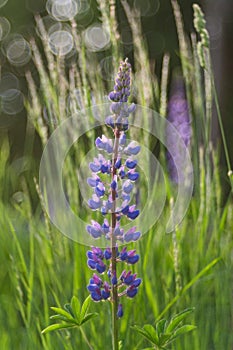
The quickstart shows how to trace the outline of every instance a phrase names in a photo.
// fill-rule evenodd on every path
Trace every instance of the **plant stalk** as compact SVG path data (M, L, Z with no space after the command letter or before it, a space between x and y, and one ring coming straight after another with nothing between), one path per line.
M80 329L80 330L83 337L90 350L94 350L94 349L91 345L86 335L86 334L82 328L81 326Z
M117 265L116 261L117 253L116 241L114 235L114 230L116 226L117 219L116 218L116 190L112 189L111 191L113 204L111 218L111 226L112 230L111 239L111 250L112 254L111 263L111 268L112 276L117 275ZM118 350L118 322L117 318L118 302L118 297L117 286L113 284L112 289L112 344L113 350ZM114 176L116 175L116 171L115 164L117 160L118 156L119 141L120 133L117 127L114 131L115 138L114 143L114 147L112 161L112 180L114 180Z

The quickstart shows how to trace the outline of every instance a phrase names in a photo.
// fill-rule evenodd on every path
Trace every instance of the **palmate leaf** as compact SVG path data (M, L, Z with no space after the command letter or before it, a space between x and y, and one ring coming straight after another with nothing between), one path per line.
M189 308L173 316L169 322L164 319L160 320L156 325L155 328L151 325L147 324L142 327L134 326L133 329L135 330L148 340L155 345L154 349L167 349L167 346L172 342L179 336L187 333L195 329L197 326L189 325L183 325L179 326L186 316L193 312L194 308ZM147 348L148 350L154 348Z
M64 305L64 309L56 307L51 307L51 309L57 313L57 314L50 317L51 318L49 319L62 321L63 323L58 324L54 324L50 326L49 326L42 331L43 334L51 331L58 330L63 328L80 327L85 323L94 318L98 316L98 314L96 313L87 313L90 303L90 297L87 297L85 301L83 302L82 307L77 297L73 296L70 305L69 303Z

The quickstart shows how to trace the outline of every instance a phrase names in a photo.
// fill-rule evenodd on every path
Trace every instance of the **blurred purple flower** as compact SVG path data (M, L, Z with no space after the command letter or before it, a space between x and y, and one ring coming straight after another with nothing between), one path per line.
M182 77L178 76L173 79L170 97L168 104L168 108L167 119L178 132L186 147L189 147L190 144L192 131L191 126L191 120L186 95L184 82ZM166 153L168 170L171 181L177 184L183 181L182 177L178 179L178 174L177 169L182 168L183 160L180 155L179 146L176 135L168 128L166 131L167 143L168 149L172 149L174 153L173 158L169 152Z

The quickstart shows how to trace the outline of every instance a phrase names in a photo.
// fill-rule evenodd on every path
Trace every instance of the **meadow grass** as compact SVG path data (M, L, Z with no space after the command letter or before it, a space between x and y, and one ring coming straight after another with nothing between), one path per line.
M161 218L136 245L141 257L137 267L137 273L144 280L136 299L124 305L124 316L120 322L120 338L122 342L122 350L139 350L149 345L131 329L131 325L142 325L166 318L187 307L196 307L188 322L198 326L191 334L176 341L170 349L183 350L229 350L233 348L232 255L233 206L231 194L223 201L221 180L222 172L218 151L212 147L209 130L212 108L206 101L211 98L210 93L215 93L206 72L200 66L197 55L197 39L195 33L189 38L183 31L181 15L177 2L172 0L179 35L181 62L192 119L193 134L191 151L195 180L194 191L188 211L181 225L171 234L165 234L166 221L170 214L173 193L166 171L167 199ZM0 237L1 243L0 268L0 312L1 350L59 349L89 349L85 336L94 349L109 349L111 342L110 307L105 303L93 303L90 311L99 312L99 317L83 327L84 336L78 329L41 335L41 331L50 323L51 306L64 306L74 294L83 301L87 295L86 286L91 275L86 263L86 252L87 248L63 236L50 222L40 203L41 194L38 189L38 168L32 165L30 170L18 174L11 165L8 139L2 140L0 156L0 183L2 191L0 206ZM26 103L29 126L33 125L44 147L50 135L68 116L92 105L94 97L96 103L104 103L107 92L112 89L112 80L103 80L100 74L97 57L87 51L78 32L74 32L79 57L67 67L63 59L52 56L47 46L46 33L42 35L44 53L40 52L37 41L32 38L31 43L36 74L26 73L29 90L29 97ZM140 46L142 35L138 23L140 19L138 14L131 15L127 2L122 2L132 29L135 51L136 73L133 78L137 104L159 110L165 117L168 92L169 56L165 53L161 79L151 74L147 50ZM66 160L63 173L64 181L71 207L88 223L91 219L91 213L83 209L76 170L89 148L93 147L96 135L102 134L100 129L83 136L78 145L74 145ZM153 152L158 141L139 130L132 129L130 134L132 138L143 141ZM110 11L106 0L101 6L104 21L111 20L107 25L115 31L114 12ZM113 62L111 76L118 64L114 59L122 56L121 48L114 44L112 48ZM166 170L164 151L162 147L158 159ZM30 157L32 150L29 146L25 148L25 155ZM79 99L74 93L75 87L79 92ZM113 31L112 40L118 34ZM93 124L93 115L88 122ZM41 84L38 90L36 80ZM82 127L82 119L77 127ZM67 95L70 101L67 106Z

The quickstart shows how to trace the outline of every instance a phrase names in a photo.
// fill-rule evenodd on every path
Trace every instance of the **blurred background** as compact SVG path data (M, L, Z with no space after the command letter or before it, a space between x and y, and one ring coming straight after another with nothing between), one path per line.
M0 55L1 63L1 74L8 73L13 73L18 79L20 93L7 97L7 101L1 101L0 134L8 133L11 141L11 157L13 161L23 153L26 128L26 112L23 106L23 95L27 97L27 88L24 76L26 66L31 65L30 70L34 69L29 56L22 57L27 61L24 65L11 62L4 54L5 47L16 35L23 35L27 40L36 35L34 15L38 13L43 17L48 15L49 1L41 0L20 0L16 2L9 0L0 0L0 12L1 20L0 25L1 51ZM233 50L233 3L228 0L207 0L203 1L197 1L202 7L205 13L207 21L207 27L210 33L211 43L211 52L216 83L231 160L233 162L233 139L231 135L233 128L233 101L232 96L233 62L232 58ZM130 3L140 8L144 38L148 46L152 69L155 74L160 74L163 54L167 51L171 56L170 67L175 67L180 65L177 34L170 0L131 0ZM125 54L133 63L133 53L132 34L123 8L120 1L117 1L117 11L118 23L124 45ZM100 14L96 1L90 0L88 7L77 20L77 24L86 28L99 19ZM185 29L188 34L194 31L192 18L193 14L192 8L193 0L179 0L184 19ZM220 139L216 115L214 111L213 121L212 136L214 143ZM40 141L35 137L34 144L34 156L39 159L41 152ZM3 91L10 78L5 77L0 84L0 90ZM15 50L23 49L12 45L10 55L14 58Z

